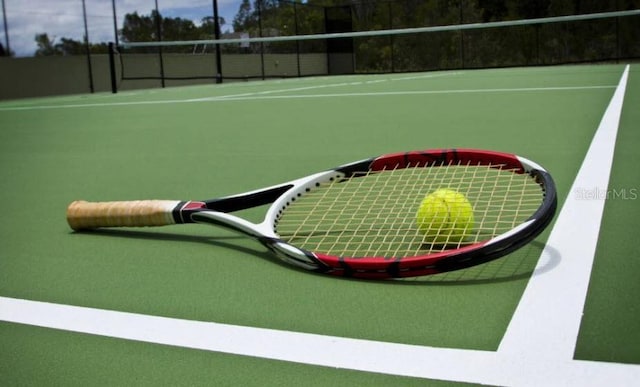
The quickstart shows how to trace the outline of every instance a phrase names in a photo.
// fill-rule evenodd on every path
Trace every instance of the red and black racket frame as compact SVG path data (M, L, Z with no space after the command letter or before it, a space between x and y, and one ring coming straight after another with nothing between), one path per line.
M175 223L206 223L230 228L255 238L284 261L304 269L338 276L377 279L423 276L463 269L491 261L504 256L520 248L535 239L553 220L557 205L557 195L554 182L550 174L539 165L529 160L512 154L472 149L438 149L388 154L344 165L310 177L248 193L200 202L182 202L172 211ZM486 166L519 174L529 174L541 188L543 198L540 206L526 221L512 230L489 240L471 244L455 249L426 255L409 257L344 257L309 251L290 245L276 234L277 221L284 210L298 198L327 182L337 181L364 176L367 172L407 168L437 167L451 165ZM239 225L213 213L228 213L272 203L264 223L270 229Z

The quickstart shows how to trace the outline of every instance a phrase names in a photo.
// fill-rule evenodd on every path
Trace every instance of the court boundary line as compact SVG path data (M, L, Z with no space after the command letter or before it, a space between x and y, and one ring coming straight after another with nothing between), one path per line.
M349 93L317 94L301 94L274 96L268 95L257 95L246 97L239 96L237 97L215 98L208 99L211 101L239 101L254 100L277 99L323 98L359 97L396 96L423 95L458 94L502 93L513 92L533 92L556 91L569 91L582 90L605 89L615 88L615 85L608 86L603 85L601 86L579 86L557 87L540 87L518 88L469 89L437 90L426 90L375 92Z
M0 107L0 111L19 111L80 108L113 107L122 107L148 105L181 104L188 103L209 103L272 99L330 98L349 97L403 96L416 95L461 94L479 94L483 93L524 92L567 91L609 89L615 88L615 85L594 85L588 86L546 87L514 88L476 89L426 90L418 90L379 92L347 93L317 94L298 94L275 96L265 92L247 93L236 95L209 97L190 99L152 100L143 101L111 102L75 104L14 106ZM354 85L350 82L339 85L344 86ZM286 91L273 91L273 93ZM303 91L300 87L298 91Z
M65 108L94 107L127 106L178 103L208 102L208 101L233 97L247 97L253 95L259 95L317 89L332 87L339 87L370 84L391 81L400 81L443 77L464 74L460 71L431 73L407 77L408 76L401 77L391 76L374 80L360 80L346 81L346 79L358 77L363 78L367 75L353 75L340 77L345 81L336 83L324 83L315 85L300 87L293 87L247 93L194 98L148 101L112 102L78 104L80 103L66 104L63 103L54 105L33 105L0 107L0 111L11 111ZM230 84L216 85L216 89L232 87L245 87L267 83L279 85L285 82L290 83L306 80L311 78L291 78L277 81L257 81L252 83ZM154 94L167 89L139 89L125 92L127 96L141 93ZM93 98L98 98L113 97L113 94L100 94L90 96ZM194 85L190 87L206 87L212 85ZM68 98L71 96L65 96L60 99Z
M602 119L564 205L558 217L536 269L542 266L551 249L561 254L561 261L553 272L531 278L497 351L486 351L432 347L364 340L188 320L0 297L0 320L109 337L314 365L422 378L502 385L577 384L582 385L630 385L640 379L640 365L574 360L573 355L592 264L584 264L584 254L588 254L593 261L604 201L584 201L571 194L574 188L585 184L607 188L629 69L627 65ZM569 301L571 313L559 309L567 306ZM575 227L581 227L585 234L577 233ZM570 235L581 235L578 243ZM604 166L594 169L605 157ZM589 215L578 216L585 209ZM592 244L584 244L584 240L593 240ZM565 315L558 318L558 309ZM558 296L562 298L561 302L555 303ZM540 289L546 292L538 297ZM582 250L574 252L583 245Z
M518 347L526 346L534 355L556 360L572 358L575 350L588 289L605 204L605 200L598 199L586 200L577 196L578 192L586 187L593 187L607 192L613 161L616 141L630 65L627 65L620 79L619 84L603 116L591 143L586 156L568 193L568 197L554 225L554 229L547 242L547 246L572 244L562 252L561 263L551 271L542 276L535 276L529 281L521 299L500 345L498 350L518 355ZM551 253L545 248L541 255L546 256ZM580 235L579 241L575 239L575 235ZM539 316L534 320L529 316Z

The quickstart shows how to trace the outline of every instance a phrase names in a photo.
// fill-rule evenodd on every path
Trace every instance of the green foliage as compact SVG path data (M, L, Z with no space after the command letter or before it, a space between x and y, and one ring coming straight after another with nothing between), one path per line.
M192 20L180 18L165 18L154 10L148 15L141 15L136 12L125 15L122 29L119 31L121 41L126 42L158 41L160 37L166 41L214 39L214 22L213 17L206 17L201 20L200 26L196 26ZM50 38L47 33L43 33L35 35L35 40L37 45L36 56L66 55L77 55L86 54L87 46L86 40L80 41L63 37L57 42ZM98 44L90 43L89 48L91 53L101 54L108 53L108 44L103 42ZM219 18L219 24L224 26L224 18ZM191 50L186 47L181 50ZM144 48L138 51L145 51Z
M253 9L250 0L242 0L237 13L233 20L233 27L235 31L241 31L246 29L252 26L257 26L257 13Z
M208 39L212 39L214 35L214 22L213 17L206 17L202 19L200 26L196 26L194 22L191 20L178 17L174 18L164 17L159 13L154 10L148 15L141 15L136 12L125 15L122 29L120 32L120 37L122 41L127 42L168 41ZM224 25L224 19L220 17L219 21L220 25Z
M584 22L546 24L532 26L408 35L355 38L351 39L358 72L407 71L469 67L482 67L562 63L595 60L619 57L638 57L639 53L640 28L635 17ZM227 31L221 38L247 34L251 37L259 37L319 34L327 32L327 15L338 15L347 30L367 31L525 19L640 8L640 0L305 0L242 0L232 22L233 34ZM146 15L135 12L125 15L122 28L119 32L121 42L205 40L214 38L214 17L204 17L198 25L189 19L164 17L155 10ZM221 46L224 53L290 53L327 52L327 43L323 39L310 41ZM44 33L36 35L37 55L68 55L86 53L87 43L65 38L55 42ZM106 44L89 44L90 52L107 52ZM190 52L193 47L182 46L168 49L174 52ZM137 52L156 52L155 48L146 49L140 48ZM221 17L219 24L223 26L225 22Z
M86 39L82 42L62 37L58 43L57 43L45 33L36 34L35 39L37 46L35 56L51 56L56 55L60 56L69 55L82 55L87 53L87 44ZM105 43L100 43L96 44L90 43L89 46L90 53L103 54L108 52L108 45Z
M152 11L151 15L139 15L137 11L131 14L126 14L124 18L123 27L120 33L121 40L127 42L135 42L154 41L158 39L156 23L155 18L159 16L156 11Z
M61 55L63 53L61 51L57 50L53 42L45 32L41 34L36 34L35 39L38 48L35 53L35 56Z

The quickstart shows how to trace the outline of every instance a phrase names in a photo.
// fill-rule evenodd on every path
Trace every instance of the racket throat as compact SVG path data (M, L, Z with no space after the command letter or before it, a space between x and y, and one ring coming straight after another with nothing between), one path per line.
M238 217L226 213L211 211L199 211L197 210L189 214L191 222L208 224L225 228L254 238L260 240L269 230L269 228L260 224L255 224Z
M195 213L206 209L206 203L197 201L180 201L175 207L172 212L173 219L176 224L194 223L191 216Z
M325 272L331 269L324 264L311 253L288 244L277 237L273 232L269 222L264 222L259 224L255 224L238 217L225 213L209 211L194 212L191 216L192 222L208 224L221 227L249 236L258 241L274 253L278 258L286 263L293 265L306 270Z
M294 247L279 239L265 239L260 241L281 260L288 264L307 270L319 272L323 273L331 271L332 269L319 260L313 253Z

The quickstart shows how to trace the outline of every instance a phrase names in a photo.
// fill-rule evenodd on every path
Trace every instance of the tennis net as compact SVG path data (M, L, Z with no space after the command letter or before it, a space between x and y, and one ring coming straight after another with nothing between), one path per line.
M243 80L360 73L381 73L545 65L630 60L640 58L640 10L622 11L481 23L469 23L396 29L366 30L367 26L359 25L350 8L344 7L324 12L324 33L311 32L284 36L279 29L271 28L257 36L240 32L227 34L223 39L155 42L126 42L112 50L112 76L118 81L112 83L122 89L179 85L227 80Z

